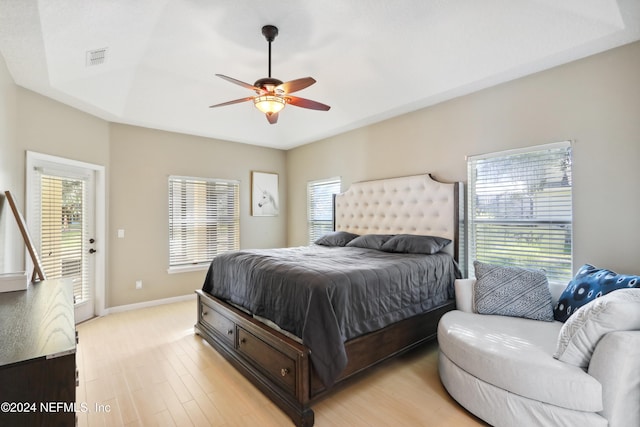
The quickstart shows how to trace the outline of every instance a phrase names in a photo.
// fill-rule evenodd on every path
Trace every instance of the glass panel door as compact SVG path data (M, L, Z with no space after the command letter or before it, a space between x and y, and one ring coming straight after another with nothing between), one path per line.
M66 278L73 282L75 304L82 304L91 301L91 288L89 284L91 265L90 260L95 240L88 233L88 219L86 214L87 184L84 180L60 177L41 174L41 257L45 274L49 279Z
M75 316L76 324L95 316L95 267L96 263L95 210L95 173L92 169L48 162L37 162L32 171L30 205L31 212L30 217L33 221L32 234L42 262L43 270L47 279L67 279L73 288L75 307Z

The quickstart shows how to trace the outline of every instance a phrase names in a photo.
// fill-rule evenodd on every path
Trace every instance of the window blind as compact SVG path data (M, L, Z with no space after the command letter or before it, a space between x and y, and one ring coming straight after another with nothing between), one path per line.
M226 251L239 249L239 181L171 176L169 182L169 270L193 266L208 265L214 257Z
M75 303L80 303L90 298L89 279L88 275L91 271L88 265L89 259L87 255L89 248L86 244L88 233L86 215L86 183L84 179L67 178L59 176L52 176L38 170L39 179L35 187L39 190L34 192L35 201L38 211L36 215L39 231L39 249L43 271L48 279L57 279L62 278L71 279L73 284Z
M566 283L572 278L572 203L571 144L567 141L523 150L516 150L472 157L468 157L468 195L469 255L471 261L476 260L487 263L545 270L550 282Z
M307 186L307 201L308 223L308 235L310 244L322 236L334 230L333 215L333 195L340 192L341 182L341 178L331 178L327 179L309 182Z

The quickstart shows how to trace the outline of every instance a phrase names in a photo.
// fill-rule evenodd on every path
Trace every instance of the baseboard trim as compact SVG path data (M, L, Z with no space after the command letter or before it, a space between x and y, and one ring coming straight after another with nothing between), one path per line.
M149 301L106 308L104 313L100 314L100 316L117 313L129 311L139 309L152 307L167 304L192 300L196 300L196 294L192 292L192 294Z

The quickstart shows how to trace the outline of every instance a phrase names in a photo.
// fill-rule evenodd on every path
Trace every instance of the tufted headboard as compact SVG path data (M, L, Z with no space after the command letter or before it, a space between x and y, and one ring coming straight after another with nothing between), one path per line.
M335 230L361 234L406 234L429 235L448 238L453 242L445 249L457 259L461 260L459 231L461 227L460 216L462 200L461 183L444 183L436 181L429 174L403 177L353 183L348 190L335 196Z

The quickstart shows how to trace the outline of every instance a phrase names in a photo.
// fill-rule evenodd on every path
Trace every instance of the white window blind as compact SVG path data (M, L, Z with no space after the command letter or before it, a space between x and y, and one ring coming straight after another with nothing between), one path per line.
M226 251L239 249L239 181L171 176L169 180L169 270L188 267L208 265L214 257Z
M568 141L525 149L468 157L468 197L469 251L470 262L476 260L487 263L516 266L527 268L544 269L550 282L567 283L572 277L572 203L571 144Z
M341 182L340 177L309 182L307 186L307 195L308 229L309 243L311 244L320 237L334 230L333 215L333 195L340 192Z
M89 247L86 242L87 230L87 207L86 180L82 178L65 177L49 175L46 171L38 170L38 178L33 195L35 199L33 204L37 211L34 216L38 229L36 233L43 270L47 279L70 278L73 284L75 302L80 303L90 298L88 256Z

